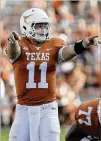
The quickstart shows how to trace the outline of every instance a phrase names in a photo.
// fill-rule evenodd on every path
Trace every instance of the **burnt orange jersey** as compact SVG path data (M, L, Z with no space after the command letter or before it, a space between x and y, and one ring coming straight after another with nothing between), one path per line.
M39 46L41 47L39 47L32 43L27 39L26 38L22 38L19 42L19 44L21 48L21 53L19 57L15 60L13 64L15 81L16 89L17 94L18 104L27 105L37 105L50 102L55 100L56 98L56 70L58 59L58 55L59 49L65 45L66 45L64 41L60 39L56 38L51 38L50 40L46 41Z
M75 117L79 127L80 128L86 133L92 136L100 136L101 132L101 126L99 121L99 117L97 117L101 114L99 113L98 115L98 111L99 99L94 99L96 100L93 100L86 102L79 107L76 113Z

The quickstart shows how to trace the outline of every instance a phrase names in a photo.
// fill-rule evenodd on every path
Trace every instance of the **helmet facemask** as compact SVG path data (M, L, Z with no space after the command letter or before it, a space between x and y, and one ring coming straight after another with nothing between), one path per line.
M30 35L32 36L30 37L34 39L38 42L42 42L49 39L50 37L50 24L48 23L32 23L31 27L32 31L31 29L32 33Z

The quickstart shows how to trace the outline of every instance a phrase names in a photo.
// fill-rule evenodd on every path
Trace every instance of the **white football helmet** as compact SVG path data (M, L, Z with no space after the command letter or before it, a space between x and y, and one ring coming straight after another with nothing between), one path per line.
M42 10L38 8L32 8L27 10L22 14L22 15L20 19L20 28L22 36L32 38L39 42L42 42L49 39L50 37L50 26L52 22L51 21L47 14ZM46 26L45 27L43 31L43 34L41 35L37 34L37 32L35 28L36 24L39 24L37 23L41 23L45 24L44 23L48 25Z

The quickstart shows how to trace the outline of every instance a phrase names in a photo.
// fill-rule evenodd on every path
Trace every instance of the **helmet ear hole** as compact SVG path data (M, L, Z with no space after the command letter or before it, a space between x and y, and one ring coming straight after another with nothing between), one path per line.
M26 27L24 26L23 27L26 31Z
M34 28L32 27L36 24L34 23L32 23L31 27Z

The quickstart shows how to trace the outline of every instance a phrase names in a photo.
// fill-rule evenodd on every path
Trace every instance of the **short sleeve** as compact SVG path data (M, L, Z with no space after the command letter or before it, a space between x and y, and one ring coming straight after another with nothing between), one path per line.
M56 47L57 51L57 62L60 63L64 61L65 61L62 55L62 52L63 48L67 46L67 43L63 40L59 38L55 38L54 41L54 46Z
M63 40L59 38L53 38L53 44L56 50L57 58L56 56L57 60L57 63L61 63L61 62L65 61L62 56L62 52L63 48L67 46L66 42Z

